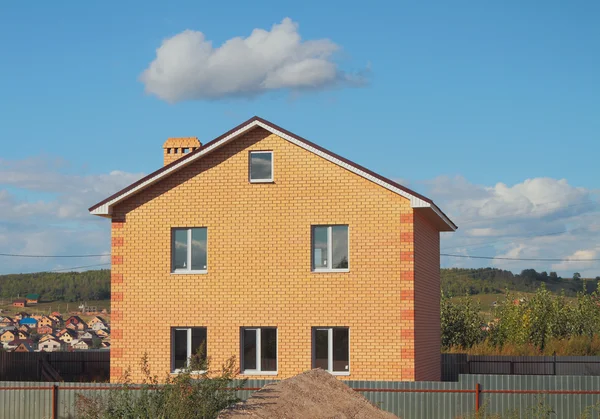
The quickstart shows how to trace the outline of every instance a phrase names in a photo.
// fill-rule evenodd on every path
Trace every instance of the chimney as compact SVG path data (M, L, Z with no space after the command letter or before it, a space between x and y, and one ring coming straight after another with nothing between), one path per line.
M195 137L184 137L182 138L169 138L163 145L164 164L165 166L193 151L202 146L199 140Z

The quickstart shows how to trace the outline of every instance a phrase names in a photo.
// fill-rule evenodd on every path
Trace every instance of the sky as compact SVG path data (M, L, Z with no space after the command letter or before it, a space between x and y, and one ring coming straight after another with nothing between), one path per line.
M600 259L600 81L600 3L592 1L420 2L231 2L94 2L0 2L1 62L0 87L0 253L42 255L109 254L109 222L89 214L86 208L162 165L162 144L168 137L195 136L205 143L256 114L324 147L432 198L459 226L457 233L442 233L442 253L466 255L542 259ZM487 260L441 256L442 267L495 267L517 271L528 268L594 277L600 275L600 263ZM0 273L28 272L108 263L109 256L75 259L0 257Z

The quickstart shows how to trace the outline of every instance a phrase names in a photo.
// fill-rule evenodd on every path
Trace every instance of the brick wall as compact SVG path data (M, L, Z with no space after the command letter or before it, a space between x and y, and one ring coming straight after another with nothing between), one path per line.
M415 370L415 309L413 225L413 212L408 200L257 127L238 139L113 208L112 236L113 251L111 380L115 381L130 366L135 380L140 380L139 360L146 351L153 372L163 377L170 369L170 328L176 326L206 326L208 335L207 350L216 368L233 354L239 359L241 326L276 326L278 330L278 376L265 378L286 378L311 368L311 326L350 326L350 376L345 378L359 380L415 380ZM350 273L311 273L311 224L348 224L350 239ZM208 227L208 274L171 275L171 231L172 227ZM252 184L248 182L248 153L252 150L274 150L274 184ZM423 322L423 327L435 329L429 335L439 335L438 323ZM432 294L439 299L439 285ZM433 358L439 363L439 349Z
M422 214L415 213L414 218L415 240L415 345L416 352L415 367L415 379L419 381L436 381L441 379L441 360L440 356L441 348L440 299L440 266L439 233Z

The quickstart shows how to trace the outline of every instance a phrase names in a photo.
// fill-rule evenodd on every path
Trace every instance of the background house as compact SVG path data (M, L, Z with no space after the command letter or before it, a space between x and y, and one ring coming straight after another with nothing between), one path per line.
M13 300L13 301L12 305L16 307L26 307L27 301L28 300L20 298Z
M38 303L40 296L39 294L33 293L31 294L27 294L25 298L26 298L26 300L27 304L34 305Z

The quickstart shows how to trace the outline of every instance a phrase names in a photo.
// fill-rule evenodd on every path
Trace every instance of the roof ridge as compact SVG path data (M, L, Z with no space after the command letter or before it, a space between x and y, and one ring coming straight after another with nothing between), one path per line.
M237 137L232 135L245 128L252 129L257 126L283 134L290 142L302 143L303 147L324 157L331 161L364 177L377 179L380 186L388 185L393 189L399 190L410 197L422 202L415 207L431 207L444 222L454 231L457 227L435 204L432 200L396 182L347 159L293 133L256 115L180 158L162 167L119 191L89 208L90 213L148 182L149 187L153 179L166 172L175 171L186 166L190 162L196 159L199 154L208 154L221 141L230 137L229 141ZM108 209L99 215L109 215ZM340 164L333 160L337 160Z

